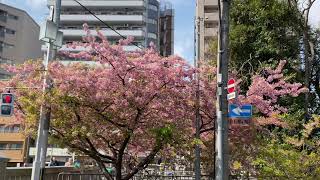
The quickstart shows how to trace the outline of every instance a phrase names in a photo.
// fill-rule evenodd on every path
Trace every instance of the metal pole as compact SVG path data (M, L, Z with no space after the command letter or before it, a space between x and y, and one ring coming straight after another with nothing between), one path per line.
M44 127L48 125L50 115L50 111L46 111L47 108L44 102L41 106L40 111L40 117L36 145L36 153L32 171L32 180L39 180L42 176L44 169L46 154L46 147L44 143L48 141L47 140L48 134L45 134L49 131L47 131L48 127ZM44 73L43 90L43 97L47 91L48 92L47 84L48 80L47 76L48 76L47 70L48 68L48 64L50 56L51 48L51 43L47 43L47 55L43 62L44 64L45 69Z
M227 89L228 74L228 70L229 50L228 46L229 40L229 10L230 0L219 0L219 33L218 40L219 48L217 68L217 113L217 135L216 148L217 152L216 161L216 180L225 180L229 179L229 161L228 154L229 156L228 143L228 105L226 87Z
M195 121L196 133L195 137L196 139L200 139L200 95L200 84L199 86L200 80L200 76L199 72L196 72L196 93L195 116ZM200 152L200 147L198 143L196 143L195 146L195 180L200 180L201 178L201 168L200 163L201 165ZM197 32L196 30L197 36L197 55L195 59L194 65L199 71L200 65L200 22L201 18L199 16L196 21L197 25Z
M35 160L33 165L32 174L32 180L37 180L44 179L44 173L45 167L46 157L48 142L48 138L50 123L51 108L45 103L47 102L43 102L40 109L40 116L38 132L38 136L36 144L36 153ZM46 93L50 91L51 87L50 78L49 80L48 73L48 69L49 59L53 56L55 56L55 54L52 50L52 46L53 46L52 42L48 42L50 43L47 43L47 55L43 62L45 69L44 73L43 90L43 95L44 97ZM54 17L50 17L51 21L52 19L59 27L60 18L61 0L56 0L55 5Z

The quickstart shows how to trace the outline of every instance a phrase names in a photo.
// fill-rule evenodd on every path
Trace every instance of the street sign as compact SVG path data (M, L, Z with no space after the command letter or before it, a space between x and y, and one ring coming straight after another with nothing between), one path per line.
M250 126L250 125L252 121L250 118L230 118L229 121L229 125L233 127L240 126L244 126L242 127L246 126Z
M233 78L229 80L227 84L227 89L228 93L232 93L235 92L235 78L234 80Z
M252 105L244 105L240 107L234 104L230 104L229 107L229 118L251 118L252 116Z
M236 92L232 92L234 93L227 94L227 99L229 100L237 98L236 97Z

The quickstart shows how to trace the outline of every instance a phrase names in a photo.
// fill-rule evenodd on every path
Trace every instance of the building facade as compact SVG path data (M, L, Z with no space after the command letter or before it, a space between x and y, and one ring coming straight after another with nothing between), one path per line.
M9 65L20 64L29 59L34 59L42 57L41 48L41 44L39 40L39 34L40 28L36 22L24 11L4 4L0 3L0 65L7 64ZM9 159L9 166L14 166L21 165L28 160L28 139L21 131L21 124L16 121L13 117L0 117L0 156L4 157ZM0 79L7 79L12 75L0 68Z
M40 28L38 24L24 11L4 4L0 3L0 64L19 64L24 62L25 60L38 58L41 57L41 44L39 40L39 34ZM0 70L0 79L6 79L10 77L8 73L3 70Z
M0 156L3 157L8 158L9 160L8 166L22 166L23 164L24 163L28 161L28 147L30 138L27 138L22 132L20 123L13 123L16 122L16 121L14 117L0 117Z
M196 49L198 49L199 47L199 54L197 50L196 50L195 57L206 61L208 60L212 57L210 53L210 46L213 41L217 39L218 31L219 12L218 9L218 0L196 0L196 6L195 27L195 37Z
M159 34L160 38L159 40L160 44L159 46L160 50L160 54L163 56L169 56L173 54L174 54L174 10L171 3L167 1L161 1L160 5L160 9L159 28Z
M83 0L78 1L101 19L101 20L109 25L118 32L125 37L130 36L134 37L134 43L142 48L148 47L151 42L155 43L156 45L160 44L158 40L159 36L158 30L159 4L159 0ZM73 0L62 0L61 14L60 19L60 29L64 34L64 44L75 41L82 41L82 38L85 34L82 24L87 23L89 28L93 30L92 33L96 33L95 30L98 29L104 34L111 43L117 43L121 37L107 26L101 22ZM125 48L129 51L138 49L138 47L132 45ZM54 0L48 0L48 6L54 5Z

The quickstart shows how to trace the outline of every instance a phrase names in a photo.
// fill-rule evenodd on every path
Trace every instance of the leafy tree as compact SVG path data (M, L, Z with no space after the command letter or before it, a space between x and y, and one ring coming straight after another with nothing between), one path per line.
M289 64L288 69L296 73L300 71L298 65L300 64L299 59L300 50L299 46L301 30L297 22L300 22L300 17L296 9L289 8L285 1L272 0L268 1L258 0L236 0L232 2L230 18L231 21L230 34L231 64L232 68L236 71L241 78L245 77L242 88L246 90L250 83L251 75L252 75L263 67L275 65L280 60L287 59ZM297 79L294 81L302 81Z
M299 151L287 145L269 141L259 147L257 157L252 164L255 168L258 173L258 177L261 179L315 179L320 176L319 159L319 153L314 152L310 153L306 151Z

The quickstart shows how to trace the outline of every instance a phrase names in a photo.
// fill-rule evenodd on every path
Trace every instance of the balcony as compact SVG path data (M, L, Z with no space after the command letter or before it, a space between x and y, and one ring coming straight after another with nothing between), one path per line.
M204 17L205 15L205 21L208 22L218 22L219 18L219 16L218 18L219 13L205 13Z
M217 8L218 4L218 0L204 0L204 6L212 6L210 7L216 6Z
M218 28L205 28L205 32L204 35L206 38L211 37L215 35L217 36L218 34Z
M144 16L142 15L97 15L101 20L105 22L120 23L135 23L142 24L145 20ZM79 23L88 22L92 22L90 23L96 22L96 23L100 22L98 19L91 15L79 14L73 14L71 15L61 15L61 19L62 23L79 22Z
M109 1L101 0L95 0L93 4L92 0L84 0L80 2L82 3L81 4L89 8L95 8L95 7L99 8L103 7L110 8L119 8L123 7L130 8L144 8L144 0L125 0L121 1L115 0L107 0ZM71 8L79 7L79 9L82 9L75 1L71 0L63 0L61 6L62 4L62 8L64 8L73 7ZM50 6L54 5L55 0L48 0L47 2L48 6Z
M82 37L86 35L86 33L84 30L76 29L61 29L62 33L63 32L65 39L66 37L71 38L78 38ZM126 37L128 36L137 37L143 37L144 35L145 34L143 30L120 30L116 31L118 32L122 35ZM120 36L115 32L111 30L101 30L100 32L105 36L111 38L119 38ZM95 31L91 31L92 35L96 36L97 34L97 32Z
M5 157L9 159L9 162L23 162L24 160L24 150L22 149L18 149L20 150L0 150L0 152L1 156Z
M21 133L2 133L1 131L0 136L0 142L20 142L25 141L26 137Z

